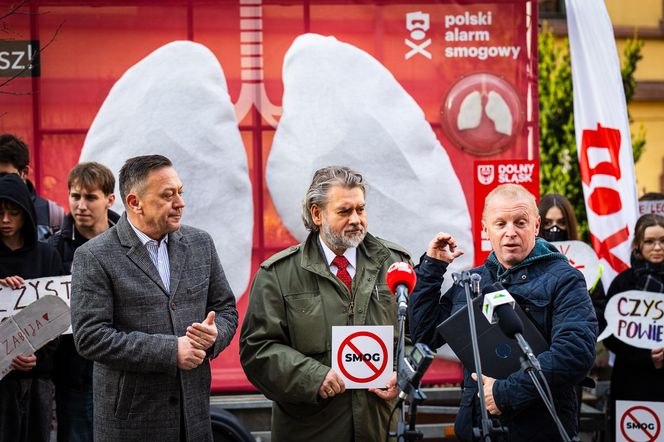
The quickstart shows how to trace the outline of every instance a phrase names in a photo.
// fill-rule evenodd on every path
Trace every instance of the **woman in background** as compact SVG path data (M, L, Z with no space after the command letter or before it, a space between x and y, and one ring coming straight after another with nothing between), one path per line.
M553 193L542 196L538 205L541 222L539 236L550 242L573 240L579 240L577 223L572 205L567 198L562 195Z
M612 335L604 340L605 346L614 352L616 356L612 374L610 400L611 407L610 418L615 418L615 400L646 401L664 401L664 347L651 350L634 347L623 342ZM607 294L609 299L616 294L630 290L636 290L660 293L661 299L664 300L664 217L656 214L648 214L640 217L636 223L631 260L631 267L621 273L612 281ZM603 316L600 320L600 330L606 327ZM610 428L615 429L615 421Z

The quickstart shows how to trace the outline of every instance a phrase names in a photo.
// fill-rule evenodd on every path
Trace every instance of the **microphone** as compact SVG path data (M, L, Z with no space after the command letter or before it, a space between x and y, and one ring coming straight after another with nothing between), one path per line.
M416 285L416 275L412 267L407 262L395 262L387 269L386 282L391 293L396 296L399 310L399 314L405 314L407 307L408 297Z
M475 298L481 294L480 289L480 285L481 277L478 273L474 273L470 276L471 284L471 289L474 294Z
M500 282L496 282L489 287L495 291L485 294L483 308L483 312L488 321L492 324L497 323L503 333L508 337L516 340L522 351L529 361L537 370L541 370L540 364L529 345L523 336L524 324L514 310L515 304L515 300L503 286Z
M486 317L490 324L494 324L498 322L497 310L514 310L515 301L508 291L498 282L497 282L489 286L489 290L495 290L485 294L482 311L485 317ZM517 315L516 319L519 319Z

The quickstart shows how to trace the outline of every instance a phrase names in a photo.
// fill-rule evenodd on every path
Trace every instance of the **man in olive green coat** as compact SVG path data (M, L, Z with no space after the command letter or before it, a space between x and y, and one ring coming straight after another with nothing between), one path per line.
M331 368L331 326L356 325L396 325L397 306L385 282L386 271L393 262L409 260L408 252L401 247L368 234L365 210L365 186L361 175L346 167L331 166L316 171L303 204L303 220L310 234L304 242L276 254L262 264L253 281L247 312L242 328L240 342L241 362L250 381L274 403L272 413L272 441L385 441L389 413L397 391L395 373L385 389L345 390L344 382Z

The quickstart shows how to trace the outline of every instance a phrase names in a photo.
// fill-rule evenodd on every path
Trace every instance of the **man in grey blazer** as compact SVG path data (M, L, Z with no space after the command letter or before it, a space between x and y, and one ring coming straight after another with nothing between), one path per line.
M71 309L74 340L80 354L94 361L93 387L94 403L94 438L96 442L150 441L212 441L209 407L210 371L209 359L217 356L230 342L236 330L238 320L234 296L226 279L211 237L204 231L180 224L183 209L182 184L170 161L159 154L128 159L119 174L120 191L126 211L117 225L78 248L73 261Z

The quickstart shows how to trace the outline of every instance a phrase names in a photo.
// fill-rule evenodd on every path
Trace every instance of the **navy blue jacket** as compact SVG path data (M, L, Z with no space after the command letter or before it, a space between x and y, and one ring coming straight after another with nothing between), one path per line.
M481 290L499 280L519 304L550 344L550 349L537 356L544 374L552 390L555 406L562 423L572 437L578 432L577 403L574 386L583 380L594 363L597 322L582 273L569 265L566 258L547 242L538 238L534 249L524 261L506 270L499 264L493 252L483 265L470 271L481 275ZM435 349L444 344L443 338L436 333L435 326L466 305L464 288L454 285L442 297L440 287L448 264L425 255L416 269L417 284L409 301L409 320L411 337L414 342L423 342ZM521 370L504 379L495 381L493 391L495 401L502 413L499 420L509 428L511 441L548 441L561 439L557 429L528 375ZM464 369L464 388L455 427L456 435L462 440L472 440L472 425L479 426L480 414L477 385L470 377L470 372Z

